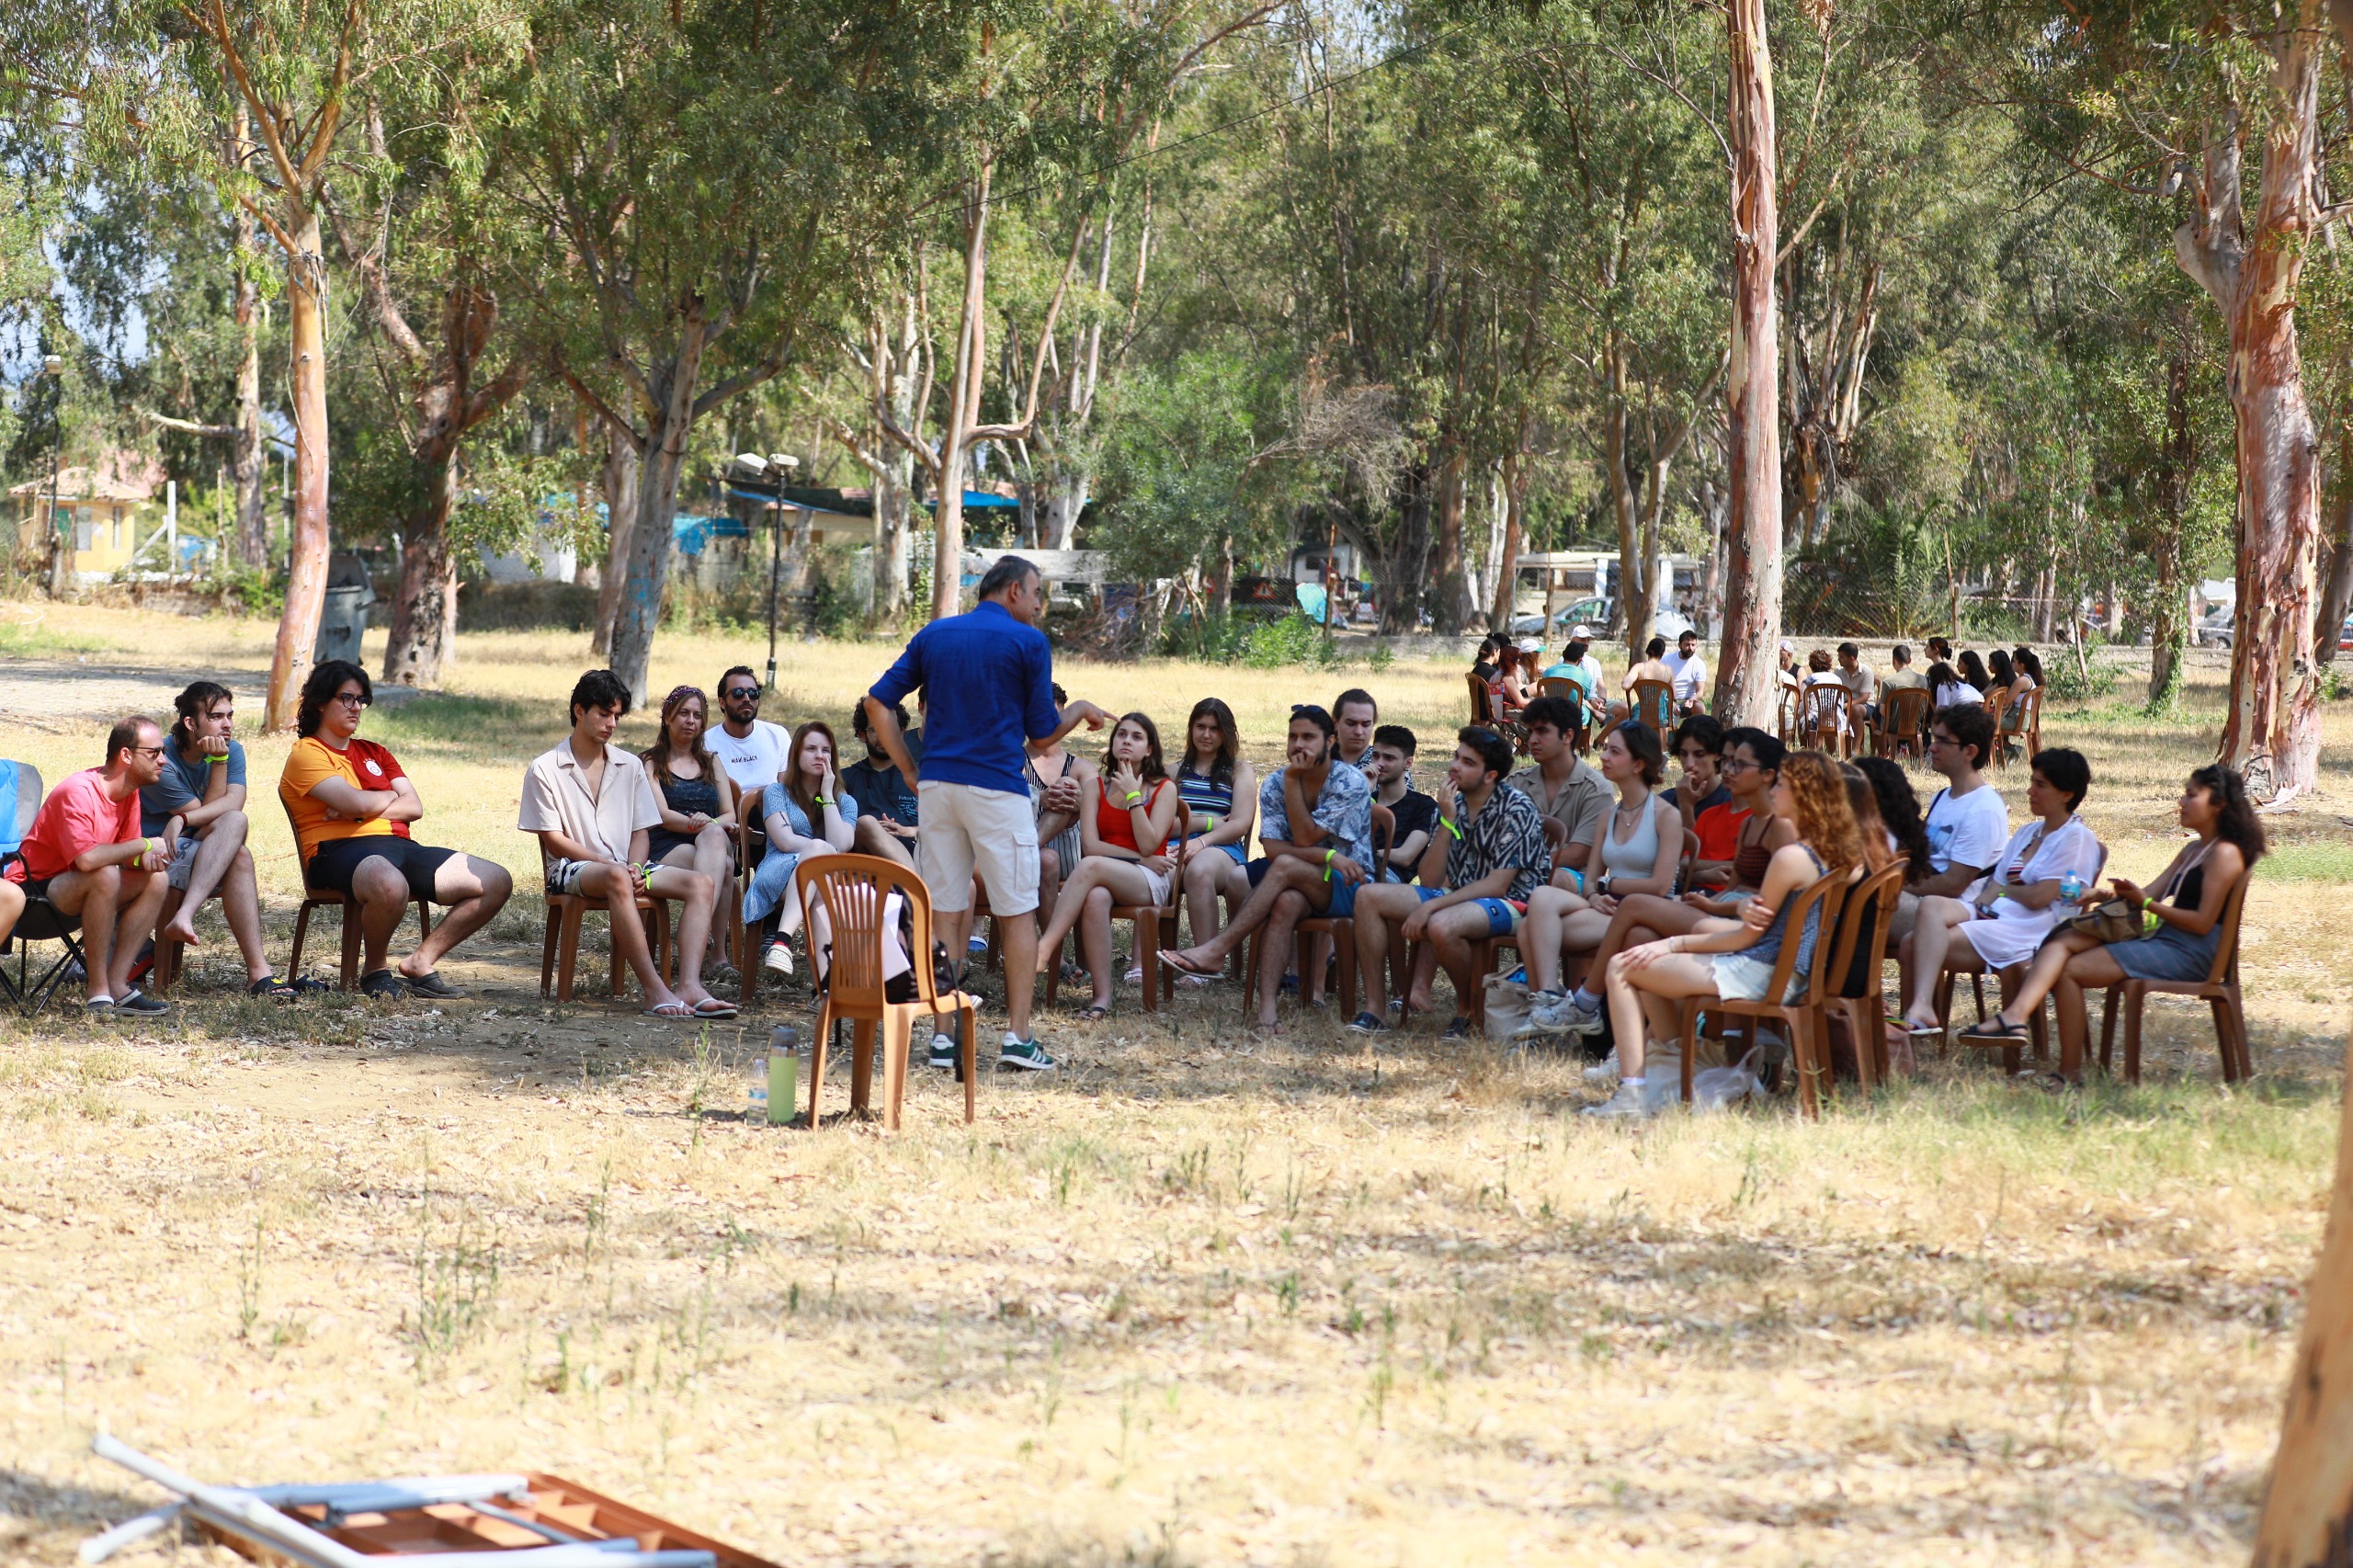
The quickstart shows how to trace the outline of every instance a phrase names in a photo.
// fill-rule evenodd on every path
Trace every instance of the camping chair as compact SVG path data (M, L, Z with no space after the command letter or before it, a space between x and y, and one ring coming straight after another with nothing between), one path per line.
M2034 1060L2040 1062L2049 1060L2049 1041L2045 1008L2039 1006L2029 1022ZM1938 1017L1949 1041L1953 994L1957 976L1963 971L1948 970L1941 983ZM1998 975L1998 994L2006 1006L2030 965L2031 960L2002 970ZM1983 1024L1988 1017L1983 985L1984 971L1970 971L1978 1023ZM2094 872L2086 881L2086 887L2096 887L2103 879L2109 847L2102 842ZM2018 1048L2014 1045L2003 1048L2005 1070L2016 1074L2023 1063Z
M1783 941L1761 1000L1750 1001L1702 996L1687 997L1681 1000L1681 1091L1684 1104L1691 1104L1699 1019L1703 1011L1712 1016L1720 1028L1728 1017L1748 1020L1744 1032L1753 1044L1758 1022L1768 1019L1779 1021L1789 1040L1797 1074L1801 1107L1806 1120L1819 1119L1819 1087L1826 1079L1826 1055L1815 1032L1838 918L1849 870L1834 869L1791 897ZM1810 914L1819 910L1818 931L1803 990L1797 1002L1779 1003L1792 976L1802 932Z
M2040 750L2039 722L2043 689L2038 687L2025 694L1998 717L1994 756L1997 767L2007 767L2011 746L2017 745L2025 758L2030 762Z
M1882 702L1876 741L1877 756L1893 758L1908 749L1912 757L1926 759L1925 739L1931 698L1926 687L1904 687L1888 694Z
M19 965L14 977L0 968L0 990L28 1017L38 1016L79 964L86 971L86 962L78 939L80 916L66 915L28 890L27 905L6 942L0 942L0 954L15 945ZM45 790L39 770L28 763L0 760L0 867L21 857L21 846L36 818ZM50 939L61 943L62 954L34 980L28 974L28 943Z
M1158 955L1164 947L1173 949L1178 943L1178 917L1183 907L1184 872L1191 841L1172 829L1171 835L1178 843L1170 876L1169 903L1162 905L1114 904L1108 916L1114 925L1127 920L1134 928L1132 946L1134 960L1141 969L1142 1002L1146 1012L1156 1012L1163 999L1174 1006L1175 971L1159 962ZM1045 973L1045 996L1050 1006L1058 999L1061 964L1059 953Z
M1855 1046L1859 1084L1866 1095L1889 1075L1881 983L1883 956L1908 865L1906 858L1901 857L1847 892L1840 910L1835 948L1826 972L1830 979L1820 994L1819 1011L1823 1041L1829 1040L1828 1027L1833 1017L1842 1018ZM1874 956L1864 964L1861 984L1848 985L1859 950Z
M342 911L339 989L348 992L357 988L362 954L361 933L357 903L339 892L310 888L305 869L304 899L297 912L289 966L289 974L299 979L309 922L314 910L332 908ZM422 938L430 933L430 909L426 900L415 900ZM296 834L297 854L300 861L300 837ZM293 825L290 809L288 813L290 831Z
M1556 698L1570 703L1576 715L1576 723L1569 738L1573 753L1581 756L1590 748L1591 714L1584 684L1566 676L1542 676L1539 682L1540 696Z
M2238 970L2241 921L2252 872L2245 872L2227 897L2221 915L2222 938L2206 981L2188 982L2126 979L2105 990L2099 1057L2103 1072L2110 1067L2120 995L2124 1012L2124 1074L2127 1082L2137 1084L2140 1077L2141 1029L2144 999L2151 993L2188 995L2206 1000L2211 1008L2223 1075L2227 1083L2242 1082L2252 1075L2251 1053L2245 1022L2242 983Z
M891 859L852 853L820 857L797 865L793 877L812 931L821 910L829 926L831 957L814 1033L809 1079L808 1129L820 1127L820 1099L835 1023L847 1018L853 1024L852 1112L869 1110L877 1026L884 1072L884 1127L896 1131L901 1123L913 1023L916 1017L955 1017L966 1124L974 1121L978 998L961 991L938 994L933 960L933 915L927 890L919 877ZM901 898L909 926L908 953L915 1000L891 1001L884 974L886 926L896 928L888 913L892 895Z
M1673 719L1673 689L1671 682L1644 678L1634 683L1630 700L1630 715L1649 726L1662 737L1671 735L1675 728Z

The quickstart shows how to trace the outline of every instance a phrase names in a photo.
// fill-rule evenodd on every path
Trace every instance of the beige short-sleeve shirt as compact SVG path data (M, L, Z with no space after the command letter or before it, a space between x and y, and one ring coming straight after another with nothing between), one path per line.
M1571 773L1556 793L1550 790L1538 766L1531 764L1512 773L1506 780L1529 797L1541 816L1561 823L1566 830L1565 846L1596 843L1609 816L1613 793L1607 780L1583 758L1576 758Z
M529 833L556 832L615 862L627 862L635 832L658 826L662 819L653 785L640 758L607 744L603 771L594 792L568 738L530 763L521 796L517 827Z

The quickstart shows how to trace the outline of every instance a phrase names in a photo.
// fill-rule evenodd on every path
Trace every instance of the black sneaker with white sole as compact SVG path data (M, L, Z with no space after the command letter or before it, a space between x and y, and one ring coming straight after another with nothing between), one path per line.
M944 1027L936 1025L929 1047L927 1064L932 1070L955 1071L959 1065L961 1017L950 1018Z

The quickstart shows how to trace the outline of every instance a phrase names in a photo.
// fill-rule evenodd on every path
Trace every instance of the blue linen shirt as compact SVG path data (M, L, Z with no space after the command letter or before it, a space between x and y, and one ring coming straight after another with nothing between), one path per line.
M927 711L920 768L923 780L958 783L1027 797L1025 741L1042 739L1059 728L1061 717L1051 697L1051 649L1043 632L1016 618L998 602L988 599L968 613L934 621L918 631L869 694L890 707L923 687Z
M171 816L202 802L211 764L210 758L200 756L193 764L183 759L176 737L167 731L158 782L141 789L142 835L162 835ZM230 740L225 783L241 787L247 783L246 760L241 743Z
M1336 842L1329 846L1370 871L1377 867L1372 849L1371 788L1361 772L1335 759L1329 767L1324 787L1308 810L1314 823ZM1259 838L1294 844L1283 791L1288 767L1271 771L1261 784L1259 795Z

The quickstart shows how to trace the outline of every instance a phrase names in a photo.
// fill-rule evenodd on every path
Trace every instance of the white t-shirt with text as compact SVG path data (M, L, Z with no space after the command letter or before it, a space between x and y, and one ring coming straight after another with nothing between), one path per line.
M1929 809L1925 824L1931 871L1939 875L1957 864L1983 869L1995 865L2010 836L2006 806L1997 790L1987 783L1964 796L1955 797L1949 789L1939 790Z
M749 734L739 738L728 733L723 725L713 726L705 733L705 743L741 791L755 794L779 780L784 771L790 747L790 733L779 725L764 720L754 720Z

